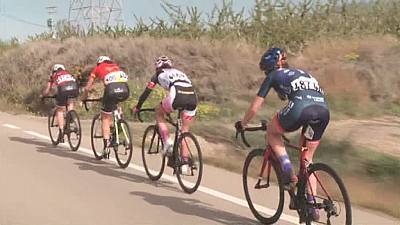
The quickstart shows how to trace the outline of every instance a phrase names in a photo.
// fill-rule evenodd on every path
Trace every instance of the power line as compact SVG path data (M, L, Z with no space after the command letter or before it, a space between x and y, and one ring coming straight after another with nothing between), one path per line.
M5 13L1 13L0 16L6 17L15 21L27 24L34 26L45 28L47 28L47 26L37 23L31 22L21 18Z

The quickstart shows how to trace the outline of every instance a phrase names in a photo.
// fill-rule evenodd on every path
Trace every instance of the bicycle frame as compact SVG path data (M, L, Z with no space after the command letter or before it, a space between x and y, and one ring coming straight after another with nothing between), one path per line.
M306 159L306 154L308 150L306 146L306 139L302 136L301 147L290 143L290 140L286 136L282 135L285 147L286 147L300 151L299 162L298 182L305 182L309 183L310 181L307 175L309 166L313 164ZM269 187L271 168L271 163L267 163L272 161L279 162L274 153L272 148L268 145L266 149L265 149L263 162L258 176L258 180L255 186L256 189L267 188ZM250 147L245 137L244 132L247 131L253 131L266 130L266 121L261 121L261 126L257 127L250 127L240 131L241 135L243 141L246 146ZM319 184L326 195L330 200L332 199L325 188L320 179L316 174L313 174ZM288 190L291 197L297 200L295 205L297 205L300 196L296 196L293 190ZM308 185L309 191L314 194L315 193L311 186ZM266 176L266 184L262 185L261 182ZM314 197L314 199L314 205L316 202ZM237 132L236 136L237 138L238 134ZM264 173L267 172L267 174Z
M180 109L178 109L178 113L177 118L175 123L174 121L169 113L167 115L166 121L170 124L175 128L175 130L174 135L175 133L173 148L173 155L175 155L178 150L178 140L182 133L181 130L182 124L182 120L181 116L182 110ZM143 121L140 115L141 112L149 111L151 112L155 112L155 108L145 108L147 109L142 109L137 113L138 119L139 121L143 122Z
M116 140L115 140L117 145L121 144L120 143L119 138L119 129L118 122L122 117L122 116L119 109L117 109L113 111L114 125L114 131L116 136ZM128 142L127 144L129 145L130 144L129 141L130 141L128 137L127 133L124 127L125 126L121 126L122 132L125 138Z

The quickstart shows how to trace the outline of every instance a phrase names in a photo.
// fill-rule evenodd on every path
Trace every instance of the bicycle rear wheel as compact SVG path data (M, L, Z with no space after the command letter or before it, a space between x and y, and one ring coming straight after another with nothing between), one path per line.
M48 117L48 129L50 138L53 145L58 145L59 143L59 131L60 133L59 127L56 116L56 110L54 109L50 111Z
M279 165L272 160L264 161L264 156L265 150L261 149L253 149L248 155L245 161L243 169L243 185L246 199L250 209L253 214L258 220L264 224L273 224L278 220L283 210L284 202L284 191L280 174ZM261 174L261 170L263 170L262 176ZM263 164L266 163L263 169Z
M75 110L71 110L67 112L66 121L66 132L68 139L69 144L72 151L77 151L80 145L81 141L81 126L78 114Z
M311 225L313 221L317 221L323 224L331 224L352 225L351 205L349 197L342 180L332 168L325 164L321 163L316 163L309 166L307 177L301 183L299 187L298 194L303 202L302 206L304 218L307 225ZM316 190L311 190L309 183L313 175L316 179L317 186ZM308 194L308 201L306 200Z
M176 149L175 160L177 162L175 166L175 170L178 181L181 187L185 192L190 194L196 191L200 184L202 177L203 166L201 150L197 140L194 135L189 132L184 132L178 140L178 148ZM185 155L184 153L185 147L188 151ZM182 160L187 157L186 162ZM185 167L186 171L183 171Z
M118 165L122 168L124 168L128 167L132 157L133 148L132 139L130 131L130 129L127 122L121 119L122 120L119 120L117 124L118 128L114 131L117 132L118 130L119 138L119 143L116 147L115 145L114 148L115 154ZM114 142L116 141L115 139Z
M93 119L92 121L91 128L91 145L95 158L100 160L101 159L103 158L102 152L104 147L103 138L102 123L101 116L100 114L96 114Z
M155 181L159 179L162 175L164 171L165 165L165 157L162 153L163 144L157 128L155 125L151 125L146 128L143 136L142 145L142 157L143 163L146 173L151 180Z

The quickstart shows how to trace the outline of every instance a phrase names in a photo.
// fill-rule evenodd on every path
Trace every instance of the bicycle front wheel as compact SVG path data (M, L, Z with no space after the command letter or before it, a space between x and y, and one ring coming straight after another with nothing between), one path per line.
M98 114L94 116L94 117L91 124L91 145L95 158L99 160L103 158L102 153L104 146L103 138L102 123L101 116L102 115Z
M146 128L143 136L142 145L142 157L143 163L146 173L151 180L155 181L159 179L162 175L164 171L165 165L165 158L161 151L163 147L163 144L157 128L155 125L151 125Z
M193 134L187 132L182 134L178 140L179 144L176 150L175 159L176 163L175 166L175 170L177 177L179 183L181 187L185 192L190 194L196 191L200 184L202 177L203 168L202 155L200 147L197 140Z
M117 124L118 128L114 130L114 132L118 132L118 136L119 138L118 143L114 147L115 154L118 165L122 168L124 168L128 167L132 157L133 148L132 139L130 131L130 129L127 122L121 119L122 120L119 120ZM114 137L117 135L113 135Z
M284 202L284 191L280 175L279 164L272 160L265 160L264 157L265 150L261 149L255 149L250 152L246 158L243 169L243 185L246 199L250 209L253 214L258 220L264 224L273 224L278 220L283 210Z
M81 141L81 126L78 114L75 110L71 110L67 112L66 121L66 132L68 139L69 144L72 151L77 151L80 145Z
M303 214L305 217L305 221L307 225L311 225L313 220L321 223L335 225L335 224L348 225L352 225L352 216L350 200L346 189L342 180L332 168L325 164L321 163L316 163L309 166L306 179L301 182L298 194L305 204L302 204ZM310 181L312 182L313 179L317 185L310 185Z
M54 109L50 111L48 117L48 129L50 138L53 145L58 145L59 143L59 131L60 133L59 127L56 116L56 110Z

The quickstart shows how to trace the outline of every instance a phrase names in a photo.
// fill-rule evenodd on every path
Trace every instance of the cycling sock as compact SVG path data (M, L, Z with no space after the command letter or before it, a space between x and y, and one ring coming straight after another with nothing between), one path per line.
M310 202L314 202L314 196L311 194L307 194L307 201Z
M288 155L286 154L279 157L279 158L281 165L282 171L286 174L291 175L292 173L292 165Z
M160 130L160 134L164 144L168 143L169 135L168 130L164 128L164 129L160 127L159 132Z

